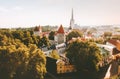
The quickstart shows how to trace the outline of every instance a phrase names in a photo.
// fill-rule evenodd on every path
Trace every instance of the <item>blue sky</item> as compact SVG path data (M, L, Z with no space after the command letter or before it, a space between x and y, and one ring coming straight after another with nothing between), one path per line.
M75 23L81 25L81 26L86 25L98 25L115 24L120 24L120 0L0 0L0 27L29 27L37 25L58 25L62 24L64 26L68 27L69 25L70 20L71 16L71 10L73 7L74 11L74 15Z

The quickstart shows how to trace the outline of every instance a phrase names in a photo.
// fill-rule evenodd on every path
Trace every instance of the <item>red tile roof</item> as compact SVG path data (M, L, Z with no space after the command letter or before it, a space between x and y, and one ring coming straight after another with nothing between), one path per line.
M57 33L61 33L64 34L65 33L64 30L63 26L61 24L57 32Z
M120 40L110 39L112 40L107 41L110 43L114 45L115 47L116 45L117 50L119 50L120 52Z
M42 32L42 34L43 36L48 35L49 35L49 32Z

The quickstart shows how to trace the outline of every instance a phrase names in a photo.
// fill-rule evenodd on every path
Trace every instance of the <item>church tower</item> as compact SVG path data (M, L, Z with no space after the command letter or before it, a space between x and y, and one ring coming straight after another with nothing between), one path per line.
M59 44L64 43L66 41L64 28L63 27L61 24L60 26L55 37L55 41Z
M34 35L41 36L42 36L42 28L39 24L39 26L36 26L34 29Z
M73 9L72 10L70 22L70 25L69 30L72 30L74 26L74 20Z

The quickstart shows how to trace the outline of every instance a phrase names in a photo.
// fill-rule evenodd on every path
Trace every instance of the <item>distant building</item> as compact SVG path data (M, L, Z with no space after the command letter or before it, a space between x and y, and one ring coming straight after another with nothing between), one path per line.
M118 51L119 50L120 52L120 40L118 40L112 39L108 41L108 44L116 47Z
M57 43L60 44L65 42L66 40L64 29L62 25L61 24L54 38Z
M66 48L66 44L65 43L61 43L61 44L56 45L57 52L60 54L63 54L64 53Z
M64 55L60 55L60 59L58 59L56 63L57 65L57 74L70 73L76 72L76 68L75 65L74 65L70 63L68 58Z
M37 25L34 29L34 35L41 36L42 34L42 29L40 25L38 27Z
M68 59L65 57L61 57L61 58L57 60L50 57L47 57L47 61L46 66L47 72L54 74L60 74L71 73L76 72L76 69L74 65L70 64Z
M54 38L54 40L59 44L67 42L66 41L66 35L68 35L73 29L74 25L74 21L73 8L72 10L70 22L70 25L67 31L65 33L65 31L62 25L61 24Z
M60 59L60 60L57 61L57 74L69 73L76 72L76 70L75 65L70 64L68 60L68 62L64 62L66 61Z
M42 32L42 28L39 24L39 26L36 26L34 29L34 35L43 37L44 36L48 37L49 36L49 32Z

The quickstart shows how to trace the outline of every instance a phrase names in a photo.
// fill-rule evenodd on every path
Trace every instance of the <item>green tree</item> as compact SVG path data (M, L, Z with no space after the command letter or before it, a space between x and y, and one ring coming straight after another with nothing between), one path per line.
M73 37L77 38L78 37L82 37L82 33L78 30L74 30L68 34L66 38L67 38L67 41L71 40Z
M49 40L45 35L42 39L43 42L45 46L50 46L50 44Z
M104 44L104 39L100 38L99 38L94 41L99 44Z
M96 32L97 30L97 29L93 27L91 28L90 28L88 32L87 33L87 34L91 34Z
M39 49L38 50L36 45L31 45L29 46L30 50L29 52L30 52L29 56L30 56L28 64L27 77L26 75L27 78L25 79L35 79L33 78L38 79L43 79L46 72L46 57L43 52Z
M18 39L23 40L21 39L25 36L24 35L23 31L19 31L21 30L17 31L12 31L12 35L14 39Z
M104 32L103 37L104 35L104 43L105 43L112 38L112 32Z
M55 32L56 31L51 31L49 34L49 38L50 40L54 40Z
M92 42L84 41L84 42L80 40L75 40L77 41L70 43L72 44L69 44L67 48L67 52L66 56L70 59L70 62L76 66L78 72L80 72L85 71L91 73L89 72L94 72L95 73L99 70L98 63L100 60L101 62L102 56L100 53L100 51L96 44Z
M36 36L31 35L33 34L33 33L29 31L23 30L16 30L18 31L14 30L12 31L8 29L9 30L0 30L0 76L1 74L0 79L43 79L44 77L45 72L46 74L46 56L44 54L36 45L38 45L39 40L41 40L41 38ZM49 45L46 43L45 42L49 40L44 38L42 42L44 43L42 44ZM34 43L36 44L31 44Z
M23 34L24 32L24 37L22 38L22 42L24 42L24 44L28 46L29 44L33 44L33 40L31 35L29 31L24 31Z
M49 48L50 44L49 39L45 36L44 36L40 39L39 39L38 43L38 47L42 47L45 46Z
M29 44L33 44L33 40L32 37L27 37L23 38L23 43L28 46Z
M28 47L22 43L20 43L22 42L18 40L14 40L14 44L12 46L12 42L11 45L1 46L0 47L0 76L1 74L0 79L43 79L44 77L45 72L46 74L46 66L45 68L46 62L46 58L43 52L39 49L38 49L36 45L29 45L29 47Z
M57 51L58 50L52 50L51 54L50 52L50 57L54 58L55 59L59 59L60 57Z
M30 37L31 35L32 34L28 31L23 31L24 35L24 37Z
M112 32L104 32L104 37L106 38L110 38L112 36Z
M114 35L113 34L112 39L115 39L120 40L120 35Z
M38 43L40 39L40 36L32 35L33 43L37 45L38 47Z
M0 76L1 74L0 78L5 79L13 79L14 77L17 73L16 74L17 68L18 70L21 66L25 66L25 64L27 60L25 60L29 57L28 56L27 57L28 53L26 49L26 46L21 44L21 47L16 48L16 46L15 45L5 46L0 46ZM23 71L23 68L26 68L24 67L22 67L21 72L19 72L20 75Z
M0 34L0 46L5 45L6 45L6 44L8 40L9 39L5 36L7 35L4 35Z

